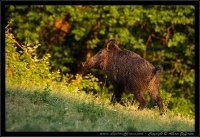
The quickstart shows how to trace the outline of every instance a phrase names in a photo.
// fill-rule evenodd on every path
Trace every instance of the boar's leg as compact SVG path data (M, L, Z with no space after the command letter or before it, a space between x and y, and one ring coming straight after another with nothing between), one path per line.
M146 101L144 97L144 92L137 90L133 92L135 93L134 94L136 98L139 102L139 105L138 110L143 110L144 109L146 105Z
M157 89L152 90L151 88L150 93L150 95L153 100L153 102L154 100L159 108L160 114L161 115L165 114L165 112L163 106L162 98L160 97L159 90Z
M149 85L148 90L151 97L153 101L155 101L158 107L159 107L160 115L166 114L165 113L165 109L164 111L162 99L160 96L160 94L159 87L160 89L159 84L160 82L159 77L155 77L150 81Z
M157 98L157 104L159 108L160 114L160 115L164 115L165 113L165 109L164 111L162 99L160 96Z
M124 90L124 87L123 86L115 85L114 86L114 91L111 101L112 103L116 103L116 102L120 103L123 90Z

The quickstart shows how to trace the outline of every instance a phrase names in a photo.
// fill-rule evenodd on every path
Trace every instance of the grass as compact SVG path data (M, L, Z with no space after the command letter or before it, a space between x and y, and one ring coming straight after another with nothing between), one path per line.
M142 111L137 111L137 107L133 105L131 106L124 107L118 104L114 105L110 105L109 100L102 100L102 99L86 93L79 91L69 92L65 86L65 88L56 84L52 84L52 87L47 86L42 88L41 87L35 88L31 87L31 85L24 86L16 85L12 85L7 84L6 91L6 131L54 131L77 132L81 131L98 132L104 131L113 132L131 132L154 131L160 132L167 131L177 131L190 132L194 131L194 119L189 118L173 114L172 112L167 113L167 115L163 117L159 115L159 113L157 109L150 110L146 109Z

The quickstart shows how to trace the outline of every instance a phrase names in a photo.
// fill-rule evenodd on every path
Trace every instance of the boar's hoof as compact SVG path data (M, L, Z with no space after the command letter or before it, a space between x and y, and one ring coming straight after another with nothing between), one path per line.
M140 111L144 109L146 107L139 106L138 109Z
M166 111L161 111L160 114L162 116L166 115Z

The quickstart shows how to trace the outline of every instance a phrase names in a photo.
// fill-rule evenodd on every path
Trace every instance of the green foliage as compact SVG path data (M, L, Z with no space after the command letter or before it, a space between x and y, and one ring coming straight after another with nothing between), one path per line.
M85 76L81 66L81 62L89 57L103 46L106 41L111 38L117 38L120 42L120 47L135 51L148 60L154 65L162 65L164 69L161 80L161 86L162 96L168 109L186 114L194 115L194 80L195 72L194 68L195 64L195 31L194 27L195 23L195 7L192 5L161 5L141 6L137 5L125 6L85 6L81 5L65 6L46 6L42 5L26 6L18 6L8 5L6 8L6 19L8 26L6 32L6 71L9 76L37 81L43 79L49 79L66 82L71 91L83 91L95 93L99 93L105 97L108 92L110 84L105 84L100 76L99 70L95 72L95 75L100 77L98 79L90 75Z
M84 75L83 80L81 85L82 85L81 89L87 92L91 92L95 93L96 91L96 93L101 90L102 81L101 83L98 79L99 78L97 78L90 74L89 74L85 76Z
M7 26L6 31L6 75L7 79L13 82L14 83L19 84L26 81L31 81L36 84L39 85L41 84L40 81L47 81L47 86L45 82L46 88L45 86L44 92L41 96L42 98L49 94L49 89L50 91L49 84L53 81L60 81L61 77L59 71L55 72L50 72L49 64L49 60L50 56L48 55L44 56L42 59L38 59L37 60L35 52L36 47L26 47L22 45L21 45L16 41L14 36L10 33L9 26ZM71 91L85 91L88 93L92 93L96 94L101 92L101 88L102 82L100 82L97 78L90 74L84 76L77 74L78 75L67 74L66 75L62 77L62 81L68 86L70 92ZM24 50L18 53L16 49L17 49L17 45L18 46ZM27 44L31 45L30 43ZM30 50L31 52L28 51Z
M13 77L18 81L15 81L19 83L23 80L21 79L26 79L34 82L40 80L38 81L42 81L42 79L56 80L57 79L60 77L59 72L56 72L50 73L49 70L48 64L49 65L48 57L49 59L48 55L45 55L42 59L38 60L35 55L33 58L34 52L35 54L36 47L34 46L35 47L21 45L16 41L14 36L9 31L11 30L7 29L6 30L6 71L7 76L11 77L12 79ZM22 49L22 51L18 52L16 51L18 47ZM28 45L31 45L29 42Z

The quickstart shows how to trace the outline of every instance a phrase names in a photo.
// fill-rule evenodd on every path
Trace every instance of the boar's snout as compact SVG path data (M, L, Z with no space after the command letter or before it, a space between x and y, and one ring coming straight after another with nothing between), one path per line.
M88 60L84 62L82 62L83 69L84 68L90 68L90 65Z
M82 62L82 66L85 67L86 67L86 62Z
M82 62L82 66L87 69L88 67L88 69L93 68L95 67L96 63L93 59L92 57L91 59L89 59L84 62Z

